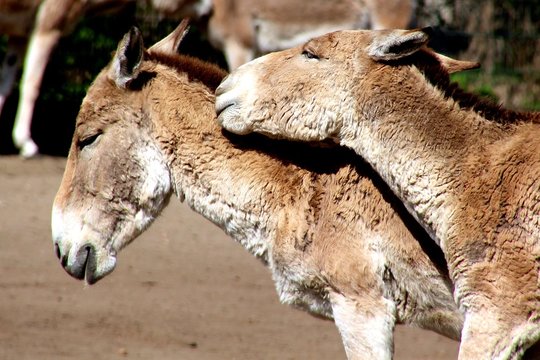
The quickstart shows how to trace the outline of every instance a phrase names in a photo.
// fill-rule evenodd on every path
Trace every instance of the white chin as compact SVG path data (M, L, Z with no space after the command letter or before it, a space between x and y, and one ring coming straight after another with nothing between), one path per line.
M244 121L239 121L240 117L239 112L237 108L233 106L229 106L223 110L220 114L218 118L218 123L226 130L239 135L244 135L252 132L251 127Z

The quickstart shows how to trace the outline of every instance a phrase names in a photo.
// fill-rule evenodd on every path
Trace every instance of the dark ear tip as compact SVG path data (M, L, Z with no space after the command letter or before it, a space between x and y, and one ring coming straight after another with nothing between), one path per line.
M142 34L140 30L137 26L132 26L129 31L130 35L133 36L140 37Z
M433 27L429 26L419 29L424 33L430 38L434 35L435 31L435 29Z

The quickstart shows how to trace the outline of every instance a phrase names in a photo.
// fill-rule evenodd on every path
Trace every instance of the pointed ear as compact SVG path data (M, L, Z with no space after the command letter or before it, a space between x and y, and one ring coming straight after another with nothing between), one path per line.
M431 28L422 28L424 29L410 30L396 30L382 31L378 32L367 50L369 56L375 60L382 61L396 60L411 55L426 45L430 38Z
M129 32L125 34L123 38L119 43L118 47L113 59L109 72L109 77L121 88L126 88L137 76L139 72L139 67L143 59L144 48L142 36L140 31L137 27L132 27Z
M150 52L162 52L168 54L176 54L181 43L183 39L189 30L189 19L185 17L181 22L173 32L172 32L166 37L150 47L148 50Z
M449 74L461 71L479 68L481 63L475 62L465 61L453 59L449 57L433 52L433 54L447 71Z

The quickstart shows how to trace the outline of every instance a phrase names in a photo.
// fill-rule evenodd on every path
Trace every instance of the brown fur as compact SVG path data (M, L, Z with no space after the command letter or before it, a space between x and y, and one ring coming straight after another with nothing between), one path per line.
M426 49L427 35L423 30L406 31L346 31L333 33L314 39L299 47L268 55L238 69L217 90L217 105L220 121L227 129L242 134L254 131L277 137L308 141L331 139L352 149L370 163L444 251L456 289L456 299L467 314L460 354L462 359L497 358L519 358L540 339L540 290L539 286L540 256L540 144L537 140L540 135L539 114L508 110L467 93L450 83L448 71L460 69L460 61L452 60L448 70L443 58ZM473 63L463 62L461 68L471 68Z
M199 59L185 55L168 54L160 52L146 52L146 57L148 61L154 61L175 69L181 73L187 73L189 80L202 82L207 87L214 91L221 82L227 73L224 69L219 68L219 66L211 63L205 62Z
M152 169L168 169L175 193L192 207L224 230L267 264L272 272L281 300L321 316L334 317L343 336L348 355L352 358L388 358L369 345L380 342L388 345L383 351L391 356L393 321L416 324L458 339L463 321L452 300L452 287L448 280L442 255L410 217L385 185L350 151L337 148L330 150L313 148L305 145L270 141L259 136L243 138L223 133L217 124L214 108L213 83L224 75L223 71L192 58L153 54L150 50L138 68L136 76L144 79L139 86L123 88L117 86L110 70L106 68L93 83L81 107L64 177L55 200L53 220L55 239L63 265L74 276L95 281L113 270L102 261L114 255L148 225L121 238L116 234L125 233L136 212L147 208L137 184L147 184L139 152L155 154L164 165L153 164ZM170 192L151 202L158 205L147 210L155 217L165 205ZM84 222L82 227L69 223L67 219Z

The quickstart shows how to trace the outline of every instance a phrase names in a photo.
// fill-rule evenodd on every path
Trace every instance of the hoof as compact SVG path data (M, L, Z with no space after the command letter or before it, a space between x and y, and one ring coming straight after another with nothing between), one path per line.
M26 159L35 157L39 154L39 150L37 145L31 140L26 140L19 149L19 155L24 158L26 158Z

